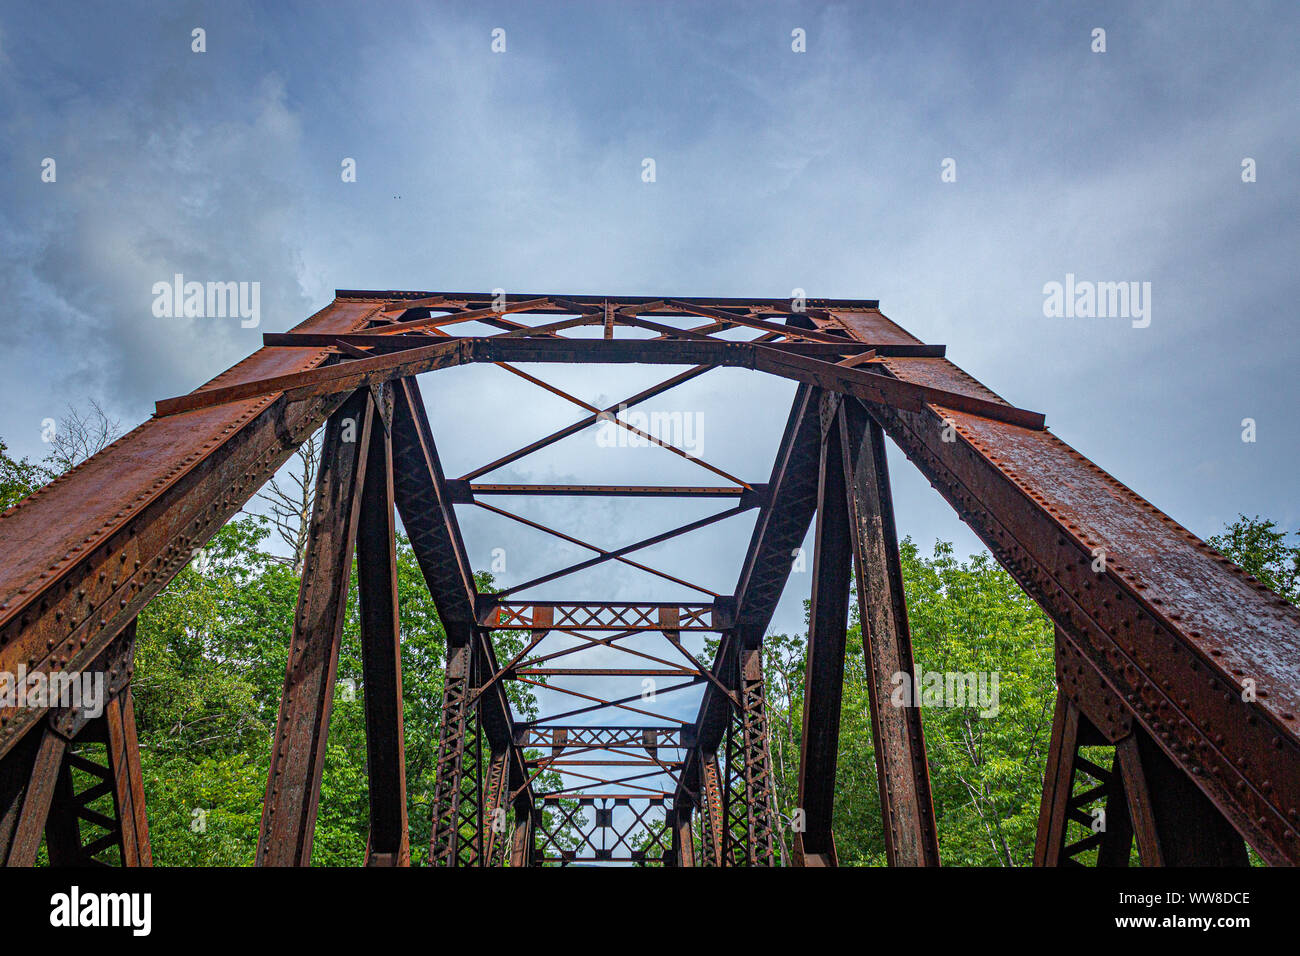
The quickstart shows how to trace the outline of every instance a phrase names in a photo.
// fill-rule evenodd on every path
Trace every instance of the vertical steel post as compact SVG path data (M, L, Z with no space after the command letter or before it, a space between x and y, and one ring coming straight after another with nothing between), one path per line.
M851 551L841 430L838 421L839 396L824 392L821 399L822 442L819 469L815 548L800 757L798 810L802 810L803 825L794 830L793 865L837 865L832 825L849 605Z
M524 867L534 865L533 854L535 842L535 837L533 821L533 811L529 810L521 813L516 813L515 827L512 836L510 854L510 867Z
M42 730L33 731L32 736L38 741L33 757L27 782L21 789L13 806L12 826L5 861L7 867L34 867L43 831L45 828L69 742L48 725Z
M128 684L106 704L104 717L107 733L107 769L110 774L116 814L122 866L152 866L152 857L134 710L133 694ZM132 634L136 625L132 621Z
M882 429L856 400L846 399L841 405L840 426L844 467L848 482L848 508L868 682L887 857L891 865L939 865L938 844L919 702L903 707L892 707L891 692L898 677L912 683L914 666Z
M508 793L508 776L509 754L507 750L491 754L485 785L483 827L484 866L503 866L506 859L510 835L509 816L511 811L507 801Z
M327 421L293 633L275 735L256 856L257 866L309 866L321 783L353 552L360 510L357 506L364 481L373 415L370 393L363 389L354 393Z
M722 865L723 830L725 823L722 788L717 754L701 754L700 762L701 772L700 820L701 842L701 865L707 867L717 867Z
M484 789L482 775L483 742L479 716L480 704L473 700L482 669L473 644L449 647L445 682L435 784L430 859L434 866L481 866L483 827L482 802Z
M391 419L391 391L385 388L377 398L388 406L373 426L361 499L356 548L362 667L363 675L370 824L365 863L371 866L407 866L410 861L406 784L399 611L398 607L391 435L388 430Z
M733 714L727 740L726 785L723 789L724 815L722 866L774 866L774 843L771 775L760 648L741 648L739 652L740 706Z
M668 809L669 821L672 831L672 864L678 867L695 867L697 864L690 808L684 807L676 810Z

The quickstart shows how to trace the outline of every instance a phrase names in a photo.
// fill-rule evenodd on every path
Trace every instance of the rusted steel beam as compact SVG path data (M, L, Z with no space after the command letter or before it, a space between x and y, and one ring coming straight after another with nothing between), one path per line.
M102 714L70 723L52 719L50 727L69 742L59 767L45 825L45 842L51 867L83 867L116 864L131 867L151 865L151 854L129 686L123 681L106 682L106 697ZM111 805L103 813L91 807L94 801L108 795ZM68 738L61 728L76 727L74 736ZM116 859L100 856L116 849Z
M1073 790L1080 723L1080 716L1077 706L1063 693L1057 699L1045 773L1043 793L1040 809L1035 852L1035 866L1052 866L1059 865L1066 843L1066 828L1069 822L1068 811Z
M879 787L888 859L891 865L938 866L940 859L920 707L893 707L892 695L900 676L911 685L915 672L883 433L857 402L842 402L836 421L843 472L846 476L846 529L852 542Z
M500 307L492 306L481 309L401 322L396 322L382 327L380 333L394 334L418 329L496 317L516 312L524 312L548 305L550 301L549 297L539 297L534 299L505 303ZM391 302L382 309L384 313L403 311L414 308L440 308L443 303L441 295L424 300Z
M741 314L689 303L684 300L669 300L665 303L670 306L687 312L717 319L721 321L757 329L761 331L776 333L815 342L832 343L838 345L843 336L829 333L813 328L802 328L789 325L780 325L761 319L754 318L747 314Z
M360 357L368 357L415 348L422 348L443 340L435 337L430 331L391 335L383 335L376 332L335 333L288 332L284 333L265 333L262 337L263 345L267 347L329 349L339 348L356 350Z
M575 746L552 748L551 754L528 759L529 766L551 766L561 761L571 761L581 756L591 754L600 755L605 754L609 757L591 757L590 759L609 760L613 766L620 766L621 762L612 760L617 756L628 757L640 761L648 760L649 764L659 766L666 772L671 774L680 761L675 759L660 759L658 752L661 748L632 744L624 746L613 744L595 744L588 746ZM680 750L684 748L677 747L664 749ZM645 754L646 758L640 757L641 752Z
M27 769L28 778L11 798L12 802L6 812L6 825L9 831L3 864L10 867L30 867L34 865L69 742L52 728L46 726L35 742L30 763L24 761L12 773Z
M509 340L487 337L461 340L464 362L584 362L601 363L694 364L705 362L734 367L750 368L839 391L866 400L919 410L928 403L992 418L1028 429L1044 428L1044 415L971 394L964 385L942 388L913 382L887 381L867 371L773 349L759 343L714 340L613 340L523 339ZM364 361L392 361L391 356Z
M74 757L78 760L80 770L92 779L103 780L105 775L104 768L94 763L81 754L74 754L70 741L58 770L53 794L45 824L45 842L51 867L88 867L94 865L92 855L83 844L77 795L71 771ZM104 820L105 828L110 827L112 821Z
M532 632L529 646L507 664L494 673L491 680L506 679L523 668L531 668L560 658L582 653L592 648L610 648L623 654L645 660L669 669L680 668L680 662L616 643L633 635L644 633L635 629L615 632L600 639L575 630L565 629L562 633L585 642L524 660L529 652L551 632L542 630ZM675 642L670 642L674 650L690 664L693 672L710 676L707 668Z
M530 668L524 667L516 669L514 673L520 676L573 676L577 675L598 676L703 676L699 670L683 668L611 668L606 667L568 668Z
M539 760L529 761L530 765L544 763L546 767L569 766L581 766L594 767L598 766L611 767L655 766L668 767L680 766L680 761L662 761L638 758L619 760L610 760L590 759L586 760L561 758L560 759L543 758Z
M289 398L298 400L361 389L412 373L412 370L425 371L462 364L465 340L442 340L417 349L328 365L304 371L271 376L267 378L211 388L156 402L156 417L166 417L193 410L220 405L265 394L292 392Z
M942 388L872 374L868 371L774 349L751 342L712 340L509 339L502 337L467 337L436 342L426 347L349 361L340 364L158 401L157 414L162 416L238 400L266 392L288 392L290 399L304 399L373 385L395 378L468 363L502 363L513 362L570 363L712 364L754 369L907 410L919 410L929 404L990 418L1028 429L1043 429L1044 415L971 394L965 386ZM731 481L734 477L718 472Z
M701 843L701 866L720 867L723 841L723 807L719 765L716 753L696 750L696 763L700 767L699 808ZM682 804L679 794L676 799L676 806L680 808Z
M484 866L503 867L506 857L512 812L507 802L508 793L509 753L504 751L491 754L485 787L484 804L485 809L483 826Z
M475 648L474 644L456 645L449 643L447 656L431 811L430 865L451 867L478 864L482 835L480 770L483 747L479 718L482 709L468 701L475 684Z
M824 392L818 407L822 432L814 557L799 771L798 808L804 812L803 826L794 832L793 863L802 866L811 860L836 865L835 843L832 828L849 605L849 591L852 551L849 532L848 495L838 416L839 398Z
M1146 787L1154 832L1154 842L1163 866L1249 866L1249 858L1242 837L1219 809L1196 785L1195 778L1175 763L1142 727L1134 729L1136 758L1134 772L1140 771Z
M396 383L393 423L394 489L397 509L451 645L468 645L475 625L473 578L439 458L429 428L420 391L412 378Z
M1095 850L1094 865L1101 867L1128 867L1135 835L1142 866L1249 865L1244 842L1227 821L1181 771L1168 761L1141 728L1125 720L1121 738L1113 739L1118 722L1104 717L1101 727L1088 717L1077 688L1062 689L1057 701L1035 851L1035 866L1085 866L1087 854ZM1096 697L1088 697L1088 706L1103 706ZM1112 747L1109 759L1101 754Z
M668 316L678 314L677 310L654 307L664 301L660 296L617 296L574 294L531 293L507 293L503 300L509 304L549 298L556 303L552 308L540 307L532 311L543 313L573 314L575 308L600 309L607 301L619 309L626 308L645 314ZM485 306L499 299L494 293L336 289L336 299L348 301L358 300L370 305L390 304L409 309L411 303L423 299L433 299L442 304L452 304L464 308L481 303ZM763 315L786 316L792 312L790 300L775 300L717 297L678 298L681 303L721 309L742 309ZM864 299L806 298L805 303L808 312L823 310L873 310L878 308L878 299Z
M1112 691L1092 661L1058 628L1056 634L1058 700L1035 854L1036 865L1069 865L1087 839L1069 845L1064 833L1071 818L1087 827L1091 821L1078 812L1090 790L1061 803L1061 791L1073 789L1073 777L1083 774L1102 783L1107 796L1097 858L1098 866L1127 866L1135 836L1142 866L1183 865L1247 865L1246 845L1219 810L1192 784L1191 778L1167 759L1137 722L1122 700ZM1080 747L1114 747L1110 769L1099 768L1080 754Z
M475 502L479 507L597 553L596 557L535 578L499 592L498 596L503 597L577 572L607 561L613 560L715 598L719 596L716 592L626 557L630 553L740 514L752 505L742 505L730 510L718 513L613 551L608 551L583 540L556 530L540 523L482 502Z
M410 865L410 853L407 814L404 732L391 437L382 418L373 424L361 500L356 545L361 651L364 693L367 769L370 824L366 855L367 865ZM381 396L389 405L387 417L390 422L392 394L390 389Z
M722 866L771 866L775 864L775 822L765 700L761 661L761 648L740 648L738 664L741 703L733 715L726 743L725 782L723 788L723 833Z
M358 390L330 418L325 431L300 588L270 764L256 857L258 866L308 866L310 861L348 590L372 429L376 412L368 391Z
M486 324L497 325L507 330L497 334L508 337L537 336L555 337L554 334L567 329L600 324L600 320L592 315L579 315L574 317L537 325L528 325L511 321L507 322L491 319L481 320ZM438 329L437 334L445 335L449 334Z
M1265 859L1274 863L1300 863L1300 611L1242 573L1184 528L1047 431L1029 431L951 409L913 412L872 404L870 412L1025 589L1090 660L1147 733ZM944 359L885 359L879 367L897 378L945 387L959 384L996 401L996 397ZM876 312L833 318L862 341L910 341L911 337ZM1253 680L1254 700L1242 682Z
M668 791L655 791L631 793L585 793L577 791L565 791L545 795L538 798L539 802L552 804L569 801L576 801L584 805L590 805L596 800L628 801L635 800L645 800L660 801L669 796Z
M373 332L351 333L265 333L262 340L265 346L312 349L348 347L360 350L360 358L426 347L439 340L432 337L434 330L401 334L385 334L390 325ZM943 357L946 353L945 345L883 345L878 347L839 337L817 341L767 341L765 337L752 340L778 352L827 359L849 356L856 362L877 354L905 357ZM575 319L567 321L512 329L491 337L495 339L546 335L569 327L600 323ZM661 332L664 338L687 338L709 341L710 334L690 329L679 329L638 319L624 324ZM802 330L789 330L770 326L770 335L797 334ZM447 336L443 341L476 340L482 336Z
M1116 759L1118 763L1120 779L1125 797L1127 823L1136 841L1140 863L1143 867L1165 866L1165 861L1161 849L1153 811L1149 784L1145 775L1142 771L1136 736L1131 734L1116 746ZM1115 865L1128 865L1126 860Z
M720 597L717 593L709 589L643 564L626 558L627 554L664 542L745 512L756 505L749 503L743 503L738 507L714 514L690 523L641 540L612 551L607 551L575 538L488 506L491 511L522 521L528 525L552 534L570 542L597 552L596 557L574 564L502 590L498 593L501 598L595 566L610 560L614 560L715 598Z
M152 866L152 858L139 749L134 714L134 702L131 690L129 684L106 703L104 717L106 727L107 769L111 776L111 784L117 818L117 827L122 865L127 867Z
M638 851L634 851L629 855L614 856L610 850L597 850L595 857L578 857L573 855L549 856L540 857L540 862L547 863L563 863L567 865L576 862L582 862L587 863L597 861L605 863L631 863L644 864L649 861L642 850L642 855L637 855Z
M678 810L669 810L667 821L672 833L671 858L671 865L679 867L696 867L696 857L690 809L685 808Z
M343 400L343 395L292 405L275 393L259 398L147 422L0 516L0 670L78 671L87 667L207 540L234 514ZM320 365L328 353L264 348L208 384L206 389ZM376 304L333 304L300 325L301 329L345 331L361 326L377 309ZM43 716L39 708L0 709L0 756Z
M103 676L102 712L92 716L81 706L67 706L51 710L42 731L28 734L0 764L0 864L32 865L43 830L50 866L97 866L115 862L125 866L149 866L151 858L130 686L135 625L132 621L88 669ZM110 795L112 805L107 814L91 808L92 801ZM96 855L117 848L117 860L102 860ZM77 790L70 771L79 770Z
M1058 692L1047 761L1035 849L1035 866L1081 866L1084 854L1095 849L1097 866L1128 866L1136 830L1143 865L1160 865L1148 788L1136 758L1136 745L1131 714L1058 627L1056 631L1056 671ZM1101 754L1107 747L1114 747L1108 762ZM1070 823L1076 823L1074 843L1070 841ZM1090 748L1091 759L1083 758L1084 747Z
M747 486L671 486L649 485L562 485L540 484L481 484L449 480L448 485L457 503L470 503L475 495L534 496L598 496L621 497L744 497L752 493L760 496L766 488L761 483Z
M758 646L770 621L812 520L816 505L821 430L818 413L820 394L816 389L801 387L796 393L769 483L768 503L764 506L756 523L737 584L736 629L740 642L746 646Z
M521 724L515 739L520 746L533 747L604 745L629 746L645 746L648 736L653 738L655 746L668 749L693 746L687 733L680 727L633 725L577 725L540 728Z
M595 415L604 422L624 430L650 445L655 445L699 467L706 469L726 481L748 487L743 480L718 467L703 460L696 455L631 424L630 422L613 415L602 415L601 409L567 392L505 362L493 361L495 365L520 378ZM471 347L464 357L469 361L475 361L471 342Z
M712 369L711 365L700 365L678 374L619 402L605 407L598 412L562 428L507 455L497 459L463 476L459 481L468 481L486 474L597 423L605 415L613 415L624 409L641 403L703 374Z
M529 636L527 644L509 661L504 665L498 666L479 689L476 694L481 694L503 679L510 679L511 674L521 666L533 666L554 659L581 652L585 647L580 645L531 658L527 657L548 635L549 631L534 631ZM633 631L618 632L602 639L594 638L576 631L566 631L565 633L596 645L612 646L614 642L637 632ZM615 646L616 650L672 667L673 662L637 651Z
M639 693L616 699L609 699L537 681L524 677L518 677L521 683L546 689L550 691L596 702L592 706L581 708L539 719L538 723L550 720L560 720L610 707L654 718L670 720L686 726L687 722L667 715L662 715L640 708L628 706L631 701L643 699ZM697 677L679 684L656 689L656 696L663 696L675 691L685 689L703 682L703 678Z
M688 328L679 328L628 314L625 310L616 313L618 326L643 329L660 333L656 338L661 339L706 339L710 338L710 333ZM719 330L734 327L719 323ZM773 339L783 333L770 333ZM606 336L607 340L614 338L612 334Z
M575 628L587 630L721 631L731 627L731 600L721 598L710 603L656 602L504 601L491 594L479 594L479 625L489 629L522 630L560 630Z
M44 734L32 733L23 738L0 763L0 865L8 865L18 822L22 813L36 758Z
M614 786L626 786L637 792L632 796L642 798L661 799L669 795L669 791L655 787L641 786L632 781L673 776L670 772L655 770L620 778L606 778L589 775L572 770L559 771L563 777L580 779L583 783L546 794L547 796L564 798L572 792L580 803L596 798L605 798L612 795L605 793L588 792L600 788Z
M533 822L534 814L530 809L527 813L517 813L510 848L510 867L523 867L532 865L534 861L534 855L535 835Z

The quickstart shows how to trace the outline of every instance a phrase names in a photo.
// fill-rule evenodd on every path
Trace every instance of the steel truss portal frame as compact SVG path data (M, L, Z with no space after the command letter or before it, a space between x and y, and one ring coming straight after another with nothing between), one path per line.
M332 304L196 391L160 402L153 418L0 516L0 673L105 673L110 703L94 720L73 708L0 706L0 860L31 866L44 837L51 863L151 862L131 692L135 620L142 609L314 431L326 435L257 848L259 865L309 864L351 563L357 558L370 795L367 865L410 864L394 532L400 516L448 636L429 860L436 865L564 865L582 861L683 866L773 865L787 840L791 865L837 865L832 816L850 581L857 578L887 860L897 865L939 864L920 710L886 705L892 675L914 670L883 438L893 439L1055 623L1058 695L1039 824L1036 863L1127 865L1134 844L1143 864L1246 864L1248 844L1269 864L1300 863L1300 612L1046 430L1043 415L1010 405L881 314L876 301L812 299L797 311L786 301L339 290ZM638 428L617 414L721 366L760 370L798 383L768 480L741 479ZM455 479L444 475L416 375L467 363L491 363L582 409L571 424ZM761 646L796 552L816 521L798 801L804 824L792 833L774 811ZM486 474L605 421L701 466L707 485L507 485L481 481ZM495 502L532 495L718 499L717 513L614 550L565 534ZM455 505L480 508L591 552L581 562L489 595L474 585ZM638 551L753 510L757 520L733 593L717 593L640 559ZM687 366L663 382L602 409L517 367L518 363L627 363ZM613 561L691 590L695 601L528 600L517 593ZM658 695L689 689L702 697L694 720L672 720L644 707L641 695L602 696L599 689L622 677L659 680ZM526 721L511 712L510 682L563 695L573 706ZM500 661L493 631L523 634L524 651ZM715 635L711 662L688 650L686 635ZM1110 824L1100 833L1088 827L1100 807ZM616 652L628 667L593 666ZM456 334L468 322L491 334Z

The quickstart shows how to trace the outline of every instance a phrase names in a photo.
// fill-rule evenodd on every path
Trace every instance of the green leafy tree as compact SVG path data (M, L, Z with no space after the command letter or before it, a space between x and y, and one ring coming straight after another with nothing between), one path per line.
M253 857L299 586L294 570L261 548L271 530L265 520L245 516L229 523L141 614L138 631L135 688L140 740L156 862L165 865L251 864ZM414 862L424 862L421 847L428 845L437 742L440 725L446 638L408 540L399 535L397 550L408 805ZM368 827L364 694L354 573L342 640L312 860L322 865L356 865L363 857ZM528 720L537 707L527 689L512 683L506 686L515 713ZM509 656L522 647L518 634L497 634L498 653ZM491 591L491 576L480 575L479 587Z
M1209 543L1249 574L1293 604L1300 600L1300 531L1290 533L1296 538L1296 544L1287 544L1288 533L1270 520L1261 519L1257 514L1253 519L1242 514L1222 532L1210 538Z
M960 563L954 558L951 544L937 543L931 557L923 558L909 538L900 546L916 665L919 671L986 675L997 678L997 707L986 709L950 700L942 706L922 708L942 858L951 865L1027 865L1031 860L1055 696L1053 628L1047 616L985 552Z
M909 538L899 546L917 671L984 675L988 689L996 672L998 692L996 714L969 698L921 706L941 851L945 863L963 865L1022 865L1030 863L1055 693L1051 624L1036 605L986 553L958 562L949 543L937 542L931 557L922 556ZM881 865L886 861L872 732L871 707L857 602L853 599L847 639L833 825L840 864ZM806 639L774 634L764 641L764 661L776 809L782 823L780 853L789 861L790 822L798 803L799 759L805 691Z
M37 489L44 482L44 476L39 466L31 463L26 458L16 459L7 454L7 444L0 438L0 512L4 511Z

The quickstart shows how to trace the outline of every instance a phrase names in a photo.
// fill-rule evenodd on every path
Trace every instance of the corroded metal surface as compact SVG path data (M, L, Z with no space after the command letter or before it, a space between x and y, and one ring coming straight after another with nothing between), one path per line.
M1020 429L950 409L932 408L922 413L872 407L889 434L1096 667L1156 741L1270 862L1300 861L1300 610L1256 582L1186 529L1048 431ZM944 358L888 358L880 364L899 379L997 397ZM916 340L876 311L828 319L862 341L907 342ZM956 440L943 442L943 427L952 422ZM1093 572L1093 563L1104 554L1104 571ZM1249 699L1247 680L1254 681L1255 700Z
M1014 407L882 315L873 300L808 300L804 311L782 301L348 290L293 332L266 335L264 348L195 392L159 403L159 415L0 517L0 671L98 668L139 611L314 430L349 398L379 412L374 425L392 440L371 450L386 485L350 490L367 496L369 552L386 549L395 502L447 633L449 655L430 856L441 863L511 865L599 860L685 865L770 864L780 838L772 805L760 655L764 634L817 506L819 486L838 496L824 522L853 525L852 536L819 530L818 661L809 667L810 712L800 790L816 797L817 834L808 861L835 863L830 818L842 646L849 542L857 553L870 665L881 673L912 668L879 428L894 440L1056 623L1062 695L1041 816L1039 862L1125 863L1133 839L1147 862L1242 862L1245 838L1270 863L1300 863L1300 613L1045 429L1042 415ZM713 485L484 484L476 479L610 416L510 362L693 365L626 401L634 405L720 366L761 370L800 382L768 482L747 481L700 460ZM583 410L583 418L455 480L444 476L414 374L471 362L493 363ZM67 828L58 775L76 730L66 714L0 709L0 850L6 860L28 860L46 823ZM737 507L611 551L481 500L502 495L734 497ZM593 552L595 556L495 595L478 593L456 519L454 504L483 508ZM892 863L937 863L920 721L879 719L873 724ZM718 594L627 555L750 509L759 511L734 594ZM614 561L699 591L706 601L513 600L512 593ZM376 748L373 863L404 863L401 746ZM135 863L149 856L128 707L117 707L109 757L135 777L108 826ZM563 682L656 676L677 681L658 692L705 687L695 721L667 719L626 698ZM307 863L317 775L307 767L281 778L267 813L296 808L279 856ZM281 722L280 739L311 739L279 755L293 769L323 741L328 713L325 679ZM371 644L393 657L392 568L376 558L365 587ZM504 690L509 680L574 697L573 708L516 721ZM1068 841L1065 828L1100 800L1117 823L1111 839ZM682 649L683 632L720 634L712 667ZM381 738L401 726L399 701L375 702L370 729ZM495 628L524 634L525 650L503 663L490 636ZM1114 746L1113 768L1088 763L1080 746ZM319 502L316 521L349 521L340 500ZM608 667L583 655L630 653L636 666ZM581 847L564 846L563 822L578 824L584 807ZM659 634L668 650L653 654L626 638ZM458 336L443 329L473 321L499 333ZM566 636L566 648L543 654L537 647L552 632ZM327 576L345 575L347 546L335 551ZM536 792L545 770L561 774L561 789ZM129 704L129 667L116 667L117 690ZM386 666L388 697L399 693L400 674ZM563 335L582 326L600 327L595 339ZM662 722L628 726L628 713ZM65 860L84 852L65 839ZM321 619L340 620L337 600ZM1098 784L1076 794L1076 778Z
M16 672L21 664L31 671L78 670L86 667L224 522L230 518L343 400L342 394L290 406L276 393L146 423L0 515L0 671ZM264 348L205 385L205 389L321 365L330 356L327 352ZM362 326L377 306L336 302L303 323L299 329L348 331ZM0 756L39 719L39 710L0 708Z

